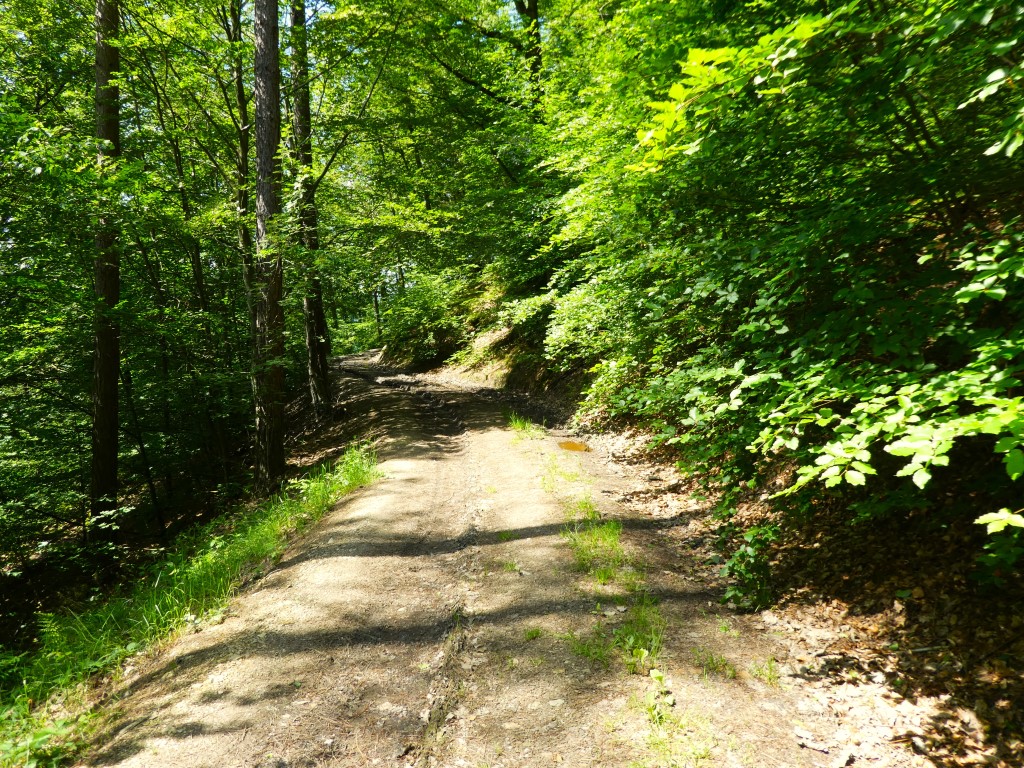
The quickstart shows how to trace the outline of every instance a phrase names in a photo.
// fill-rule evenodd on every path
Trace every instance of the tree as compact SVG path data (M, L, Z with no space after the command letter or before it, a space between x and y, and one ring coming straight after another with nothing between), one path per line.
M311 403L316 414L321 418L330 411L332 400L328 360L331 351L330 336L324 309L323 290L318 266L315 262L320 246L318 226L318 210L316 202L316 183L313 173L313 155L306 8L304 0L291 0L291 23L293 139L298 178L297 223L297 239L303 251L304 283L305 293L303 304L308 380Z
M91 513L96 519L117 509L118 481L118 435L119 413L118 386L120 363L120 326L114 313L120 300L120 255L116 218L112 210L113 196L107 188L101 196L101 212L97 225L94 282L97 304L94 315L93 418L92 438ZM117 45L120 18L118 0L97 0L95 10L96 36L95 93L96 137L99 143L99 168L102 187L104 175L112 175L121 152L120 129L120 96L116 79L121 65Z
M278 484L285 471L284 429L285 370L284 363L283 262L277 235L275 220L280 211L280 166L278 153L281 135L280 99L281 85L278 9L277 0L255 0L255 115L257 170L257 251L254 267L258 293L255 303L255 332L253 366L253 384L256 418L255 473L257 486L266 492Z

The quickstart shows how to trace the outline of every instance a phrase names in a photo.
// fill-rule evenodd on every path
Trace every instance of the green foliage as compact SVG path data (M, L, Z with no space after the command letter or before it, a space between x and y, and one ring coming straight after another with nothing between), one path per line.
M397 359L403 359L417 365L441 362L453 353L464 339L466 334L462 319L463 285L453 276L422 275L410 276L411 283L388 300L383 314L385 322L382 340L387 346L389 355Z
M974 523L986 525L990 538L978 560L981 570L980 574L981 580L997 585L1005 583L1007 574L1013 571L1019 561L1024 554L1024 515L1019 514L1022 510L1014 512L1004 508L996 512L988 513L977 518Z
M777 529L772 526L754 526L742 532L739 537L739 544L721 568L721 574L728 577L733 581L725 591L724 599L732 602L740 608L755 610L763 608L770 604L773 597L770 568L768 560L768 546L779 537Z
M582 68L584 105L558 104L576 116L583 135L554 154L576 185L560 199L556 246L580 254L558 270L545 350L556 367L591 367L593 377L583 409L592 418L635 418L653 431L653 443L678 449L688 469L706 469L729 491L788 465L798 469L786 493L800 493L799 509L811 495L843 494L856 518L930 507L940 486L978 494L975 502L997 508L1013 495L1012 483L1024 473L1020 392L1022 279L1020 97L1010 84L1019 78L1019 7L977 2L910 9L843 4L811 16L800 6L764 2L748 14L686 6L679 23L662 31L626 10L606 24L683 63L678 70L654 53L640 65L662 93L654 98L629 76L612 43ZM751 608L771 600L766 557L774 534L755 528L730 558L726 570L735 580L729 598ZM634 154L622 135L641 105L652 102ZM979 456L988 450L1004 465L1001 482ZM695 23L705 13L722 25Z

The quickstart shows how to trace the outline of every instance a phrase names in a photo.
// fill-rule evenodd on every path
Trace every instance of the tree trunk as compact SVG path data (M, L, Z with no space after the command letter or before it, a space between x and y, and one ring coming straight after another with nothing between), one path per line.
M376 340L378 345L380 345L382 341L382 333L381 316L379 302L379 294L378 289L374 288L372 293L374 314L376 327Z
M237 220L237 242L242 261L244 288L250 322L250 344L255 339L256 323L255 299L255 284L252 235L249 225L250 206L249 183L249 162L251 134L248 100L245 88L245 66L240 53L232 57L232 80L237 118L237 154L235 160L235 200ZM234 44L242 43L242 0L232 0L223 12L222 23L229 41Z
M309 389L314 412L321 418L330 413L332 398L329 370L330 340L325 314L321 283L314 255L319 249L318 217L312 163L311 116L305 0L291 0L291 28L293 127L300 188L298 239L306 251L306 294L303 301Z
M515 0L515 6L522 23L527 26L527 32L530 38L530 48L525 52L528 59L535 90L534 98L535 102L539 102L541 94L541 80L543 63L542 58L542 39L538 0Z
M281 301L283 290L283 266L274 231L274 220L280 210L280 179L278 153L281 138L278 0L255 0L255 115L257 170L256 200L257 232L254 271L258 294L255 298L255 330L253 372L253 383L256 417L255 476L257 487L265 493L278 486L285 472L284 436L284 319Z
M94 339L92 457L90 499L91 514L94 518L117 509L118 481L118 434L119 416L118 385L120 361L120 330L114 311L120 297L120 258L117 225L111 209L113 195L103 188L101 211L96 232L96 255L94 269L94 287L97 303L94 315ZM120 157L119 90L114 79L119 69L119 50L114 44L118 36L119 12L117 0L97 0L95 10L96 43L95 94L96 137L100 140L99 164L102 173ZM98 538L112 539L112 530L108 528Z

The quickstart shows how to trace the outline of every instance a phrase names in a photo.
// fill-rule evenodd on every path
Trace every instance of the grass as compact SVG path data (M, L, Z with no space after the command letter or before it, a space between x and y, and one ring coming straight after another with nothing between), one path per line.
M606 668L610 667L614 649L603 627L599 624L587 635L570 632L561 637L569 643L571 651L578 656L599 664Z
M588 497L583 497L567 504L566 508L567 516L571 521L581 521L594 523L600 521L600 513L592 499Z
M545 431L543 427L536 424L527 418L512 411L506 411L506 423L514 431L517 440L528 439L539 439L545 437Z
M540 627L529 627L524 632L524 638L527 642L532 641L538 639L543 636L544 632Z
M542 488L547 492L554 493L568 484L580 482L584 477L577 460L575 467L565 467L556 455L551 455L546 458L541 484Z
M598 569L603 570L607 581L613 581L617 571L628 562L621 541L622 524L618 521L610 520L601 522L578 523L565 529L562 533L569 543L577 565L583 573L594 574Z
M510 559L502 562L502 567L503 571L513 573L518 573L520 569L518 564L514 559Z
M587 634L569 633L561 637L569 643L573 653L608 668L614 655L618 652L628 672L634 674L647 674L656 663L663 647L666 623L654 598L644 594L627 611L621 623L612 630L601 621Z
M602 521L598 509L590 498L581 498L566 505L566 513L569 521L563 528L562 534L571 547L578 568L583 572L593 576L601 584L607 584L616 580L620 572L629 562L621 541L622 523L615 520Z
M89 714L55 716L53 711L82 709L85 683L95 674L117 671L124 660L221 609L237 588L262 574L281 556L291 539L325 515L341 496L377 478L376 457L366 445L349 448L333 469L325 467L289 484L287 491L241 514L226 515L180 538L164 560L150 568L128 591L76 613L42 614L39 618L42 631L38 651L18 656L0 654L0 766L56 766L80 747Z
M778 687L780 683L780 671L777 663L774 658L769 657L764 663L754 663L751 667L751 672L752 676L760 680L770 687Z
M643 674L651 670L656 663L663 646L666 623L654 598L645 594L638 599L626 614L626 618L621 625L614 630L611 643L621 651L627 669L630 673Z
M694 659L696 663L702 670L705 678L713 675L724 677L728 679L735 679L737 676L737 671L734 665L723 656L719 655L708 649L704 648L694 648L693 653Z
M726 620L722 619L719 623L718 628L721 633L731 637L736 638L740 636L740 632L736 629Z
M622 523L616 520L602 520L598 508L591 499L585 497L567 503L565 508L568 521L562 531L563 537L568 541L578 568L603 586L615 582L621 584L635 598L619 625L609 631L601 621L587 636L571 633L563 637L569 642L573 652L607 667L614 652L619 651L628 672L642 675L653 667L662 649L666 623L654 598L645 592L642 572L631 565L622 543Z
M644 714L649 727L645 742L650 758L630 763L630 768L695 768L712 757L714 749L718 746L718 739L711 722L707 716L676 709L675 699L669 690L661 673L656 669L652 669L650 673L654 686L643 698L633 697L630 704Z

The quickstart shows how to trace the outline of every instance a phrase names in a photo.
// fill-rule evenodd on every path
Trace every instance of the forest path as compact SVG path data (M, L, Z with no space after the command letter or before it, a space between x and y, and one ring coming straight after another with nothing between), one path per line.
M268 576L232 601L223 621L184 635L125 679L104 732L83 764L97 766L290 768L294 766L509 766L765 766L912 765L912 757L891 745L851 738L811 690L794 680L770 686L747 671L787 653L753 618L725 614L706 585L686 574L685 557L659 550L659 520L634 516L611 500L627 486L621 471L595 453L565 451L551 433L519 434L506 427L501 405L481 392L375 371L369 357L348 358L339 385L348 423L378 437L383 479L349 497L288 552ZM588 499L604 519L620 519L627 552L647 575L603 586L579 573L562 532L569 510ZM643 674L628 674L619 650L607 647L616 630L634 619L650 591L664 620L663 685ZM335 434L321 442L325 454L343 449L343 440ZM866 734L864 722L847 729Z

